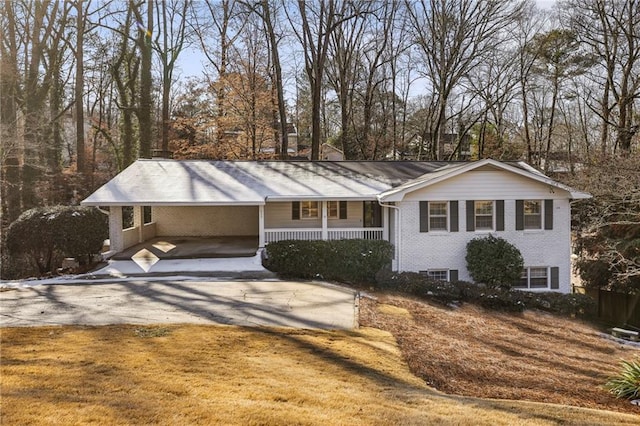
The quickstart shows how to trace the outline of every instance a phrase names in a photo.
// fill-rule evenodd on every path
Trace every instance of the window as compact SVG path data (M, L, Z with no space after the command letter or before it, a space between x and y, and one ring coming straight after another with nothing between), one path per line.
M448 231L447 222L447 202L429 202L429 229L435 231Z
M493 230L493 201L475 201L474 208L475 206L475 230Z
M525 200L523 208L524 214L524 229L542 229L542 202L539 200Z
M382 209L378 202L374 201L364 201L363 204L363 227L382 227Z
M308 219L317 218L319 213L318 206L318 201L300 201L300 219Z
M328 201L327 204L327 214L328 218L333 219L338 219L339 217L339 202L337 201Z
M549 276L547 267L526 267L523 271L520 280L514 287L521 288L538 289L545 288L545 289L549 287Z
M448 270L428 270L426 275L433 279L443 281L448 281Z

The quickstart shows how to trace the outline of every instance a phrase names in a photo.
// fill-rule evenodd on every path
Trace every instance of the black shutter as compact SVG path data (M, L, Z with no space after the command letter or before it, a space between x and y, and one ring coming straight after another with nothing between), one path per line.
M419 204L419 217L420 223L419 228L420 232L428 232L429 227L428 224L428 219L429 221L428 214L429 209L428 202L426 201L420 201Z
M466 230L469 231L475 231L475 204L474 200L467 200L466 203Z
M551 267L551 289L559 289L559 268L557 267Z
M516 200L516 215L515 219L516 223L515 228L517 230L524 230L524 200Z
M544 201L544 229L547 230L552 230L553 228L553 210L554 206L553 199L548 199Z
M504 231L505 227L504 220L505 222L504 213L504 200L496 200L495 204L496 206L496 231Z
M292 202L292 220L299 220L300 218L300 202Z
M373 213L374 223L373 227L382 227L382 209L381 205L377 202L374 201L370 203L372 203Z
M450 211L450 232L458 232L459 230L459 212L458 201L450 201L449 205Z
M449 280L450 282L454 282L459 280L458 275L458 270L451 269L453 270L449 270Z
M340 201L339 204L339 219L347 219L347 202L345 201Z

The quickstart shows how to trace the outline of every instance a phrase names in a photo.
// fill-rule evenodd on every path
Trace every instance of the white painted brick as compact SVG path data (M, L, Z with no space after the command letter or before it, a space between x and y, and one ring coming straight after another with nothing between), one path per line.
M461 280L472 281L466 268L466 245L471 239L487 235L487 232L466 232L466 208L464 200L459 200L459 232L419 232L419 201L405 201L400 203L402 223L401 234L401 256L399 269L405 271L418 271L430 269L457 269ZM521 252L526 266L559 266L560 291L566 293L570 292L570 251L570 205L568 199L554 199L554 230L515 231L515 199L505 199L505 231L491 232L494 236L503 238L516 246Z

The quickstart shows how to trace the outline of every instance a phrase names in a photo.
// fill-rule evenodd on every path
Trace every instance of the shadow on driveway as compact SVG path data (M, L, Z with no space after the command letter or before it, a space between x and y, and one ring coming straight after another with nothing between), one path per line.
M120 282L97 282L81 284L63 284L38 286L7 291L0 293L0 326L80 325L178 323L215 324L229 324L245 326L270 326L329 329L350 329L356 327L356 292L350 289L319 282L261 281L188 281L175 280L159 281L136 279Z

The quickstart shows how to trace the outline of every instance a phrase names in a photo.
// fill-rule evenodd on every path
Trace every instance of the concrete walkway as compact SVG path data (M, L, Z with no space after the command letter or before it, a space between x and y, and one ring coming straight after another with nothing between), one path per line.
M154 256L145 255L135 256L129 260L110 260L106 266L85 276L98 278L111 277L116 278L136 276L142 276L147 277L157 275L192 275L214 277L245 278L275 278L276 275L262 266L261 252L251 257L217 258L173 259L159 259Z
M149 277L137 279L131 278L116 282L112 280L78 283L66 283L28 287L7 288L0 292L0 326L81 325L177 323L214 324L230 324L246 326L271 326L330 329L350 329L356 327L356 294L353 290L324 283L280 281L276 280L248 281L182 280L178 278L162 280Z

